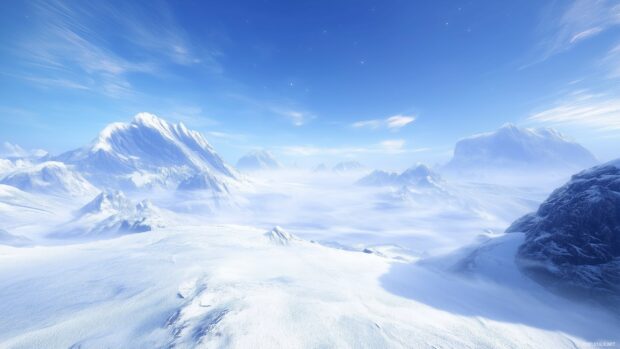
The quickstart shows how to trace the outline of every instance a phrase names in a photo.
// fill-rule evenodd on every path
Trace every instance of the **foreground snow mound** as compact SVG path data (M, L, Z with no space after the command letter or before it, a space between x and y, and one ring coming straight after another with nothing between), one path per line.
M17 247L26 246L30 244L32 242L27 238L19 235L15 235L8 232L6 230L0 229L0 245L7 245Z
M273 156L270 152L263 150L258 150L247 154L239 159L237 163L236 167L241 170L251 171L264 170L270 170L277 169L282 167L280 164Z
M506 171L535 169L556 170L579 170L596 164L597 160L589 151L577 143L571 141L555 130L547 128L537 129L520 128L511 124L506 124L495 132L485 133L460 140L455 147L453 157L446 166L447 170L466 174L487 172L493 170L501 172Z
M201 134L186 128L182 123L172 124L149 113L138 113L131 123L114 123L107 126L93 143L83 148L67 152L57 157L57 160L67 163L74 164L94 181L110 185L129 182L139 187L153 182L159 184L175 183L194 174L206 170L223 179L236 179L238 175L232 168L225 163Z
M288 245L292 242L297 241L301 241L301 239L287 231L276 225L273 229L263 235L268 238L272 243L279 245Z
M574 175L568 183L553 192L546 201L541 204L537 212L525 216L516 221L508 228L507 232L525 232L526 241L520 246L518 254L521 266L539 279L549 281L558 286L568 286L569 291L593 293L610 293L620 297L620 160L591 168Z
M77 196L92 195L97 192L96 188L78 173L72 170L63 163L52 161L48 161L32 166L19 169L9 174L0 180L0 183L13 186L27 192L50 194L68 194L72 196Z
M110 237L125 234L145 232L165 227L160 210L153 205L150 201L144 200L135 205L120 191L114 192L103 192L90 202L77 211L76 217L53 232L49 237L60 238L91 238Z
M360 163L356 161L344 161L335 165L332 169L333 172L342 173L358 171L364 170L365 166Z
M427 166L423 164L416 164L416 165L406 170L400 174L376 170L370 174L360 179L356 184L368 186L407 186L431 188L441 186L441 177Z

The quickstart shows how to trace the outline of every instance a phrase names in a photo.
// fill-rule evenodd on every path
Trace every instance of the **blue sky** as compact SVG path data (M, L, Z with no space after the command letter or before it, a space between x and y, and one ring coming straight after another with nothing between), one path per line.
M554 127L588 147L602 160L618 157L620 140L620 5L617 1L323 1L180 1L168 2L146 1L59 1L1 2L0 13L0 139L29 148L43 148L56 153L89 143L108 122L129 121L136 112L147 111L202 131L219 152L231 162L250 149L269 149L286 162L306 164L352 158L377 166L400 167L419 161L434 163L447 160L457 139L494 129L509 121L527 127Z

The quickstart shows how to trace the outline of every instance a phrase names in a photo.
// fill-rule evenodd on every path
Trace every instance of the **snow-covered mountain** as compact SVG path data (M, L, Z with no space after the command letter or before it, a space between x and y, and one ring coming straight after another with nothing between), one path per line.
M271 153L265 150L258 150L249 153L240 158L237 162L236 167L241 170L249 171L266 170L270 170L277 169L282 167L280 163L275 159Z
M27 192L51 194L66 194L74 196L85 196L92 195L97 192L96 188L80 174L63 163L54 161L48 161L39 164L18 169L10 173L0 180L0 183L13 186Z
M152 114L139 112L130 123L113 123L104 128L95 141L85 147L62 154L55 158L59 161L74 165L95 183L102 183L108 186L132 186L137 187L151 185L176 186L178 182L192 175L207 170L220 180L225 181L236 180L238 176L233 168L226 164L199 132L187 129L182 123L172 124Z
M398 174L393 172L388 172L380 170L376 170L359 180L356 184L368 186L403 186L426 187L439 187L442 180L441 177L427 166L419 163Z
M365 166L360 163L356 161L344 161L335 165L332 169L332 171L339 173L343 173L347 172L358 171L365 169Z
M508 228L506 232L524 232L526 237L518 252L519 264L538 280L560 287L569 287L570 291L578 291L590 294L597 291L610 292L620 298L620 159L581 172L573 176L569 182L554 191L535 213L529 214L517 220Z
M121 234L127 234L144 232L165 226L159 209L153 206L149 200L143 200L134 205L121 191L104 191L77 211L74 219L56 229L49 236L55 238L97 238L112 237Z
M203 171L188 178L180 182L178 186L178 190L203 190L210 191L215 194L222 194L230 192L227 185L209 172Z
M90 214L113 213L130 210L132 205L130 200L125 196L123 192L116 190L118 191L106 191L102 192L91 201L78 210L78 215L82 216L85 215Z
M301 239L289 232L285 230L278 226L274 227L263 235L273 243L277 245L281 245L285 246L289 244L294 241L301 241Z
M531 170L560 170L577 171L595 165L598 161L589 151L579 144L568 139L555 130L548 128L533 129L521 128L511 124L506 124L496 131L477 135L457 141L452 158L445 166L445 170L466 174L498 171Z

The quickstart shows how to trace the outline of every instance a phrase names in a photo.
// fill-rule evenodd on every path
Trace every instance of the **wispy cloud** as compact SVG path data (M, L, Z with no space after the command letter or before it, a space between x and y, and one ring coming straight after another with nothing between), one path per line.
M542 39L539 45L540 55L537 61L543 61L554 55L567 50L581 42L593 37L613 27L620 25L620 3L614 0L575 0L571 2L563 1L557 3L561 8L555 7L550 8L546 16L541 20L540 29L542 35Z
M379 143L379 146L387 152L391 152L396 153L401 152L404 150L405 140L399 139L395 139L397 140L386 140Z
M28 65L29 75L38 75L24 80L32 82L68 88L90 90L114 97L124 97L131 96L135 89L131 82L131 74L137 74L165 75L165 66L172 64L190 65L206 62L213 64L213 57L198 57L186 34L175 22L171 12L163 3L153 2L147 7L131 2L121 2L112 4L103 2L67 2L60 0L36 1L29 4L34 9L35 25L16 39L14 45L7 49ZM132 48L124 51L122 55L118 49L118 45ZM114 36L118 32L123 32L122 36ZM108 31L111 27L115 28L114 32Z
M411 115L412 116L402 115L395 115L388 118L387 117L386 123L388 128L391 129L399 129L415 121L415 116Z
M552 126L572 126L597 131L616 132L620 131L620 98L589 94L583 92L579 92L569 96L552 107L548 109L540 111L529 116L527 121Z
M373 119L371 120L367 120L354 122L351 126L355 128L369 128L374 129L379 128L382 124L382 120L377 119Z
M305 125L318 117L315 114L300 107L292 101L288 100L261 100L242 94L230 94L227 96L251 107L253 113L268 114L274 115L287 120L293 125L298 127Z
M207 132L208 137L209 136L215 138L232 141L241 141L246 139L246 135L241 134L224 132L218 131L211 131Z
M357 128L367 128L371 129L386 128L392 130L398 130L415 121L417 116L411 115L405 115L399 114L383 119L374 119L358 121L351 124L352 127Z
M571 38L569 42L570 44L574 44L580 41L596 35L603 31L603 28L599 27L593 27L595 28L590 28L576 34Z
M602 63L608 70L608 76L611 78L620 78L620 41L616 46L609 50L605 57L602 59Z
M302 126L316 117L313 114L296 110L283 110L275 107L271 109L274 112L285 117L291 121L294 126Z

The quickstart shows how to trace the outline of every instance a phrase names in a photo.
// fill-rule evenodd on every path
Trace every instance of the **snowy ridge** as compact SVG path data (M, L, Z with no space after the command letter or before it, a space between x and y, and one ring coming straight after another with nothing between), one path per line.
M368 186L403 186L426 187L440 187L442 181L441 177L427 166L419 163L414 166L407 169L400 174L380 170L376 170L359 180L356 184Z
M274 244L286 246L295 241L301 241L301 239L287 231L278 226L276 226L263 235L268 238Z
M78 215L97 214L108 212L126 211L130 209L131 203L122 192L117 190L118 191L103 191L90 202L85 205L78 211Z
M333 167L331 171L338 173L344 173L349 172L360 171L365 169L365 166L360 163L356 161L342 161L344 162L340 162Z
M80 174L72 170L64 164L56 161L48 161L32 166L18 169L1 179L0 183L13 186L21 190L34 193L57 194L66 194L74 196L86 196L91 195L98 190Z
M95 181L118 186L124 182L138 187L151 183L166 185L170 182L176 185L181 180L201 171L210 171L222 181L234 181L239 177L234 169L225 163L201 134L188 129L182 123L172 124L150 113L138 113L130 123L113 123L104 128L94 142L88 146L62 154L55 159L74 165Z
M123 234L146 232L158 228L165 228L159 207L155 207L149 200L143 200L134 205L121 191L103 192L76 212L75 218L57 228L50 236L54 238L103 238Z
M209 191L215 194L225 194L230 192L227 185L209 172L207 171L203 171L188 178L180 182L177 188L179 190L189 191L194 190L202 190Z

